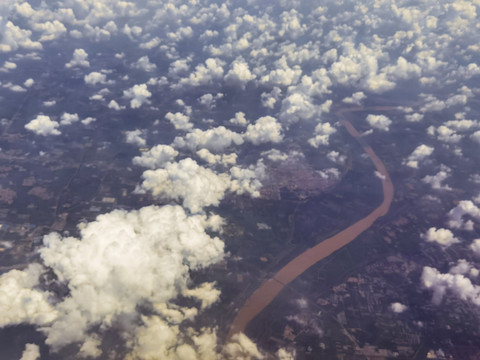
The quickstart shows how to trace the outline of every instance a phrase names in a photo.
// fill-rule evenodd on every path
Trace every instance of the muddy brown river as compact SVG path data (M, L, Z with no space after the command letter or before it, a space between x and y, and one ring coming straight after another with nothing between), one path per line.
M380 217L385 215L388 211L392 202L394 194L394 188L389 175L384 164L369 145L364 142L359 133L351 123L342 116L343 112L351 112L364 111L368 108L352 108L348 109L342 109L337 112L341 122L351 136L358 140L378 171L384 179L380 180L382 184L383 192L383 201L378 207L365 217L333 236L323 241L299 255L288 263L282 268L270 279L266 281L249 297L244 305L238 312L231 326L230 330L229 337L239 332L243 332L250 321L256 317L265 307L271 303L274 299L283 289L287 285L316 263L325 258L346 245L352 241L371 226ZM370 108L373 110L390 110L394 107L381 106L383 107Z

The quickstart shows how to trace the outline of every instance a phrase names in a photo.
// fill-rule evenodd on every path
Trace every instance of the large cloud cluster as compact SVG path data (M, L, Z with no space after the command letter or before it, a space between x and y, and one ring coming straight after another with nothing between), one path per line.
M189 215L180 206L149 206L137 211L115 211L98 217L96 221L80 226L80 237L63 238L55 233L48 234L40 251L43 266L36 264L23 271L13 270L0 277L2 326L23 323L42 325L42 330L47 336L47 342L54 350L72 343L79 343L84 356L97 356L101 353L99 333L109 328L122 316L129 315L131 324L124 323L124 330L133 340L133 353L141 359L159 358L172 359L182 352L189 354L199 351L214 351L215 335L212 329L192 330L188 343L185 336L179 337L179 326L184 320L194 318L200 309L209 306L218 299L219 292L210 284L204 284L196 289L190 289L190 271L210 265L223 259L224 244L219 238L209 235L206 231L219 231L223 220L219 216ZM30 289L38 283L40 274L45 271L44 266L51 268L59 282L68 287L69 293L63 298L50 303L48 293ZM180 294L198 300L198 307L186 308L175 304L175 298ZM143 304L151 304L154 314L141 314L139 308ZM155 335L160 342L155 349L151 336ZM153 353L162 349L163 353ZM136 323L144 324L137 328ZM160 341L166 335L165 342Z

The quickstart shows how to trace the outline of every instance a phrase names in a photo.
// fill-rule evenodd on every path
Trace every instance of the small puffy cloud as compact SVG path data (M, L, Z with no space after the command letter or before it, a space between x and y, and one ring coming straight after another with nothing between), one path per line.
M84 80L86 84L90 85L103 84L107 83L106 76L106 75L99 72L94 71L84 76Z
M244 88L246 83L256 78L255 74L252 74L247 63L242 59L237 59L231 64L231 68L225 76L226 83L240 86Z
M235 165L236 163L237 158L237 154L234 153L230 154L221 154L223 155L215 154L211 153L210 151L204 148L202 148L196 152L197 156L201 159L206 162L210 165L220 164L224 166L226 166Z
M91 123L96 121L96 118L90 117L88 117L82 120L81 119L81 123L84 125L88 125L91 124Z
M116 102L118 101L112 100L111 100L108 105L108 108L111 109L119 111L125 109L125 106L121 106Z
M475 132L470 136L472 140L480 144L480 130L479 130Z
M146 103L149 104L149 99L152 95L148 89L146 84L138 84L128 89L123 91L124 98L130 99L130 107L133 109L139 108L141 106Z
M480 237L479 239L475 239L470 246L470 248L476 255L480 255Z
M189 116L179 112L175 113L168 112L165 116L165 118L171 122L177 130L189 130L193 128L193 124L188 120L191 120Z
M142 57L138 59L136 63L134 65L135 68L143 70L147 72L150 72L156 70L157 66L155 64L151 63L149 57L147 56L142 56Z
M241 112L237 112L235 115L235 117L229 120L230 123L236 125L242 126L246 126L248 124L248 120L245 117L245 113Z
M264 357L257 347L247 336L242 333L238 333L233 335L229 341L224 346L222 354L226 360L253 359L263 359Z
M173 160L179 153L175 149L168 145L157 145L148 151L142 153L141 156L137 156L133 158L132 162L136 165L149 168L154 169L162 167L167 163Z
M253 165L248 168L243 168L234 166L230 169L230 173L232 178L231 191L235 192L239 194L249 193L252 197L259 197L260 193L259 191L262 185L260 180L265 176L265 167L262 161L260 161L255 165Z
M64 113L63 113L60 118L60 125L71 125L71 124L79 121L79 118L78 114Z
M423 239L428 242L434 242L446 248L456 243L460 242L460 240L454 236L454 235L451 231L447 229L431 227L426 233L422 235Z
M199 129L195 129L191 132L187 134L184 138L180 137L175 138L174 142L174 146L179 147L186 147L193 151L201 148L205 148L213 152L222 152L229 147L233 145L241 145L244 141L244 137L236 132L230 130L222 126L221 126L203 131Z
M395 302L390 305L391 310L396 313L401 313L407 310L408 307L405 305L398 302Z
M405 115L405 119L409 122L419 122L423 119L424 115L422 114L416 113L412 113L414 114L409 114Z
M244 135L245 140L257 145L268 142L277 143L281 142L283 140L282 127L280 123L273 117L269 116L259 118L254 124L249 124Z
M60 37L65 34L67 30L63 23L55 19L55 20L42 23L36 23L32 25L33 30L37 31L42 32L42 34L39 40L41 42L54 40Z
M367 123L372 127L383 131L389 131L389 126L390 126L392 122L389 118L384 115L377 115L369 114L366 118Z
M476 221L480 221L480 208L473 203L472 201L468 200L463 200L458 203L458 205L449 211L448 216L449 219L448 224L449 227L455 229L473 230L474 226L472 219Z
M451 190L451 188L447 185L443 185L442 182L446 180L450 175L450 170L447 168L444 169L439 171L437 174L433 175L428 175L423 178L422 181L423 182L427 184L430 184L433 189L440 190Z
M26 129L31 131L38 135L44 135L42 136L53 135L59 135L62 133L57 129L59 126L59 122L51 120L49 116L43 115L38 115L35 119L31 120L28 124L24 125Z
M342 100L342 102L349 104L361 105L362 99L363 101L366 97L366 96L362 91L353 93L351 97L347 97Z
M468 301L475 305L480 306L480 286L474 285L471 280L462 274L440 273L437 269L430 267L424 266L421 278L423 285L425 288L433 291L433 295L432 300L434 304L440 304L447 291L451 291L456 296L464 301Z
M327 159L329 159L331 161L340 165L343 165L345 162L347 158L345 155L341 155L339 152L335 151L329 151L331 152L327 153Z
M434 132L436 133L437 137L438 140L443 142L450 143L457 143L462 139L462 135L457 134L455 131L446 126L442 125L437 128L436 128Z
M216 105L216 101L219 99L223 98L224 94L222 93L218 93L215 95L208 93L209 94L205 94L198 98L198 102L209 109L213 109Z
M83 49L79 48L81 49L75 49L73 53L73 57L65 66L66 68L79 67L89 67L90 65L89 61L88 60L88 56L87 52Z
M38 345L30 343L26 344L25 349L22 354L22 356L19 360L36 360L40 359L40 349Z
M409 167L418 168L419 162L430 156L433 152L435 148L422 144L417 147L409 156L404 163Z
M330 123L319 123L315 128L314 133L314 137L308 140L309 144L314 147L316 148L321 145L328 145L329 143L329 137L337 131L334 127L332 127Z
M29 88L34 85L35 81L31 78L30 78L26 80L25 81L23 85L27 88Z
M302 92L292 92L282 100L282 103L279 117L282 122L288 125L298 122L300 120L306 120L310 119L315 116L318 112L318 108L313 104L313 100L309 95Z
M200 64L196 66L195 71L190 74L189 77L183 78L179 81L179 85L182 86L186 85L191 86L199 86L208 84L223 77L224 71L223 67L225 62L217 58L210 58L205 61L205 64Z
M142 137L143 133L141 130L137 129L136 130L130 131L126 131L125 134L125 140L127 143L135 145L141 147L146 145L146 140Z
M40 50L43 48L41 43L37 41L32 41L31 38L32 32L29 30L25 30L15 25L11 21L7 21L2 30L2 36L0 40L0 53L5 52L9 52L17 50L19 48L23 48L29 50Z
M167 163L164 169L148 170L143 173L143 181L136 191L138 192L147 191L151 192L153 196L158 197L176 200L183 199L183 206L187 208L194 213L201 211L205 206L218 205L224 194L230 185L230 180L228 176L223 174L219 175L210 170L200 166L193 159L187 158L177 163Z

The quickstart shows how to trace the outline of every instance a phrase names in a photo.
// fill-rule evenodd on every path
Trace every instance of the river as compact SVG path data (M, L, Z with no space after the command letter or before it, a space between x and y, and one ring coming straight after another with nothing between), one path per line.
M364 111L368 108L349 108L340 110L336 113L341 123L349 133L350 135L358 140L373 163L376 169L383 179L380 180L382 184L383 194L383 200L381 204L368 215L335 235L323 241L294 258L282 268L271 278L263 283L247 300L243 306L238 312L231 326L230 330L229 337L239 332L243 332L250 321L256 317L265 307L271 303L274 299L283 289L287 285L315 264L343 247L352 241L371 226L380 217L385 215L388 211L392 202L394 194L394 188L387 170L381 159L377 156L371 147L361 138L359 133L351 123L341 115L348 112ZM372 108L372 110L390 110L394 107L380 107Z

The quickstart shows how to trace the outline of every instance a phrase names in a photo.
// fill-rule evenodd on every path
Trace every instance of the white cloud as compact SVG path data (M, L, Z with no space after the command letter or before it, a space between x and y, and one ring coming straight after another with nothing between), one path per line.
M70 68L78 66L81 67L87 67L91 66L88 60L88 56L87 52L83 49L79 48L80 49L75 49L73 53L73 58L67 63L66 63L65 67Z
M158 197L176 200L183 199L182 205L194 213L201 211L204 207L213 205L217 206L230 186L230 180L228 176L224 174L218 175L208 169L201 167L193 159L187 158L178 162L166 164L164 169L148 170L143 173L143 181L136 191L138 192L147 191L151 192L153 196Z
M396 313L401 313L407 310L408 308L407 306L398 302L395 302L390 305L391 310Z
M23 85L27 88L29 88L34 85L35 82L34 79L30 78L26 80L25 81Z
M255 74L252 74L247 63L242 59L238 59L231 63L231 68L225 76L225 81L230 84L237 85L244 88L247 83L256 78Z
M480 130L479 130L475 132L471 135L471 139L476 142L480 144Z
M223 77L224 71L223 67L225 62L217 58L210 58L205 61L205 64L201 64L197 65L194 72L189 75L189 77L183 78L178 82L180 86L186 85L191 86L198 86L205 85L210 83L214 80L217 80Z
M237 112L235 115L236 116L228 121L234 125L245 126L248 124L248 120L245 117L245 113L241 112Z
M124 98L130 99L130 108L134 109L138 108L144 104L150 103L149 98L153 95L148 89L146 84L138 84L128 89L123 91Z
M439 305L449 289L455 296L465 301L468 301L475 305L480 306L480 287L471 283L470 279L461 274L452 274L448 273L444 274L440 273L437 269L431 267L425 266L421 277L424 287L433 291L433 296L432 300L435 304Z
M479 239L475 239L470 246L470 248L475 254L480 255L480 237Z
M147 56L142 56L142 57L138 59L136 63L134 65L135 68L143 70L147 72L151 72L157 69L157 67L155 64L151 63L149 57Z
M35 344L29 343L30 344L26 344L25 349L22 354L22 356L19 360L38 360L40 357L40 351L39 346Z
M152 169L154 169L162 167L169 162L176 158L179 153L175 149L168 145L156 145L148 151L144 152L139 156L134 157L132 161L135 165L146 167Z
M224 346L222 355L224 356L226 360L240 360L259 359L263 359L264 357L261 353L257 348L257 347L247 336L242 333L237 334L233 335L229 342Z
M424 115L422 114L416 113L412 113L414 114L409 114L405 115L406 120L409 122L419 122L423 119Z
M135 330L128 326L122 329L128 347L133 346L132 353L151 336L142 336L145 327L160 320L157 316L146 317L139 313L141 304L149 303L163 316L161 332L154 331L159 336L165 336L170 330L174 333L180 323L193 317L200 311L218 300L219 292L212 283L207 283L190 290L190 272L210 265L224 258L224 243L218 238L206 232L219 231L223 221L219 216L189 215L179 206L149 206L137 211L118 210L97 217L95 221L80 226L80 237L62 237L54 232L44 237L44 245L39 251L43 264L52 269L59 281L68 287L69 295L55 300L51 305L46 298L54 295L33 289L39 287L39 276L47 270L38 264L30 265L25 271L13 270L0 276L0 307L2 311L1 326L29 323L43 326L39 329L47 335L46 342L53 351L73 343L79 343L81 356L100 356L101 334L122 316L127 316L134 327L141 316L143 324ZM194 344L199 353L209 350L209 355L213 354L216 342L214 329L205 329L198 333L188 331L181 336L173 336L174 349L183 344ZM180 307L172 302L180 293L195 300L197 306L189 308ZM169 344L156 342L156 350L163 344L170 348ZM203 335L213 337L207 342ZM168 316L168 312L179 314L176 316Z
M325 146L329 145L329 137L337 131L334 127L332 127L330 123L319 123L315 128L314 133L314 137L308 140L308 143L312 146L316 148L321 145L325 145Z
M121 106L116 102L118 101L112 100L111 100L108 105L108 108L111 109L119 111L125 109L125 106Z
M473 230L474 224L471 219L474 219L476 221L480 221L480 208L475 205L472 201L468 200L464 200L459 202L457 206L450 210L448 214L449 219L448 224L450 228L459 229L469 230L469 231Z
M0 327L9 326L24 323L34 324L43 326L49 324L57 318L57 311L49 304L48 300L49 294L34 289L39 283L39 277L45 270L40 264L32 264L25 270L12 270L4 274L0 275L0 310L2 315L0 318Z
M280 123L278 123L276 119L270 116L265 116L260 118L253 124L249 124L244 135L245 140L257 145L268 142L277 143L281 142L283 140L282 127Z
M107 83L106 76L106 75L99 72L94 71L84 76L84 80L86 84L90 85L103 84Z
M418 168L419 163L432 154L434 150L434 148L426 145L425 144L421 144L411 153L404 163L409 167Z
M171 122L177 130L189 130L193 128L193 124L189 122L190 118L189 116L179 112L175 113L176 114L169 112L165 115L165 118Z
M383 131L389 131L389 126L390 126L392 122L389 118L384 115L377 115L369 114L366 118L367 123L372 127Z
M135 145L141 147L146 145L146 140L142 137L143 133L141 130L137 129L136 130L130 131L126 131L125 134L125 140L127 143Z
M62 114L60 118L60 125L70 125L74 123L79 121L79 117L78 114L74 113L76 114L66 113L66 112Z
M366 95L362 92L361 91L353 93L351 97L347 97L342 100L342 102L349 104L361 105L362 99L363 101L366 97Z
M31 37L32 33L30 30L25 30L15 25L11 21L7 21L5 26L1 29L3 30L2 37L0 40L0 53L5 52L9 52L17 50L19 48L23 48L29 50L40 50L43 48L41 43L37 41L32 41L30 37Z
M451 231L447 229L431 227L426 233L421 236L425 241L430 242L435 242L445 248L461 241L453 235Z
M423 178L422 181L423 182L427 184L430 184L433 189L440 190L451 190L451 188L447 185L443 185L442 182L447 179L450 175L450 173L449 169L445 169L440 171L436 174L434 175L428 175Z
M42 136L53 135L59 135L62 133L57 129L59 126L59 122L51 120L49 116L43 115L38 115L35 119L31 120L28 124L24 125L26 129L31 131L38 135L44 135Z
M233 145L241 145L244 141L243 136L222 126L221 126L203 131L199 129L195 129L191 132L185 135L185 137L178 137L174 139L174 147L186 147L193 151L201 148L205 148L213 152L222 152L229 147Z

